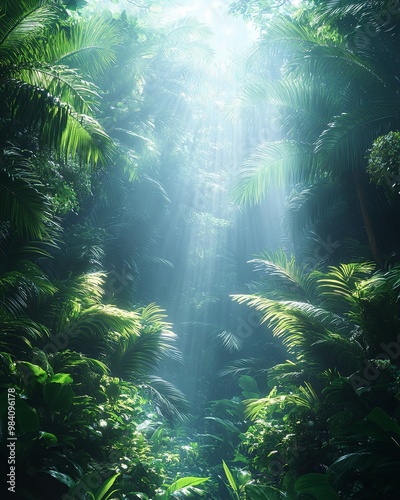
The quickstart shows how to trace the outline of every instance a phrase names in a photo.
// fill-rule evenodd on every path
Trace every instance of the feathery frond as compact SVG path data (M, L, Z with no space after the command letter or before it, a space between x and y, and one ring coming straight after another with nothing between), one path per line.
M278 141L260 145L250 157L244 162L235 185L232 190L232 197L233 201L241 205L250 204L259 204L268 194L269 188L273 185L283 186L291 182L299 182L304 179L312 179L315 173L316 165L316 159L313 150L313 146L309 144L305 144L293 141Z
M328 273L320 273L316 271L314 275L317 280L317 287L321 303L327 307L333 308L333 310L344 311L354 310L357 304L356 291L361 282L371 274L375 268L375 264L370 262L356 263L342 264L337 267L329 267Z
M281 249L274 252L265 251L249 262L255 265L254 270L263 274L264 278L262 292L267 294L268 298L288 298L295 297L306 301L312 298L314 291L314 283L305 267L299 264L293 255L289 256Z
M178 418L179 420L183 420L187 419L190 413L190 405L183 393L172 384L161 378L150 374L147 378L147 382L145 386L151 394L156 405L160 410L162 414L168 417Z
M21 237L43 240L50 239L51 230L51 226L54 225L51 204L43 192L43 185L32 171L27 166L23 166L24 160L18 157L13 161L6 161L0 168L0 205L1 219L5 222L10 223L12 228Z

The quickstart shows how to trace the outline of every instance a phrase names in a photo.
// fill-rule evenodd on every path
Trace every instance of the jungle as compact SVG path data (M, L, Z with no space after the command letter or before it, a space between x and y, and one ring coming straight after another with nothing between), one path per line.
M399 0L99 0L0 0L0 497L27 500L317 500L398 499L400 487L400 27Z

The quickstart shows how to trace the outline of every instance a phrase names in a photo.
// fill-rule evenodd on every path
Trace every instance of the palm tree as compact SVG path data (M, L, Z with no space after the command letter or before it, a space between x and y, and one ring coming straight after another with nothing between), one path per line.
M358 201L372 254L377 263L383 264L370 214L370 206L366 191L366 153L377 137L398 127L399 120L397 65L391 62L399 58L396 44L397 30L390 34L386 33L386 27L380 27L376 37L370 40L370 45L350 44L350 37L328 23L324 29L317 29L311 17L319 12L312 10L295 19L287 16L276 18L267 28L258 46L257 51L265 55L280 54L283 59L282 79L250 85L245 89L242 100L253 105L262 101L279 106L282 112L282 126L286 136L284 140L261 145L245 162L233 194L238 202L258 202L265 197L272 182L309 182L327 179L338 180L341 185L352 185L358 196ZM383 49L383 40L388 42ZM392 18L393 23L399 14Z
M0 99L3 107L1 123L1 150L10 141L22 141L22 135L28 132L37 136L42 147L52 148L56 155L67 159L74 159L78 155L82 162L95 164L108 162L111 158L113 149L112 142L94 117L99 98L98 90L89 76L96 77L114 62L117 37L115 30L103 20L79 21L69 21L66 10L56 1L23 0L19 2L7 1L3 3L0 15Z
M342 474L351 474L366 455L371 456L371 461L366 464L371 475L377 462L384 465L387 474L391 469L394 450L382 450L380 444L388 439L385 430L389 421L397 433L396 413L397 404L390 388L395 381L398 368L398 348L397 334L400 320L397 303L397 289L399 281L399 268L395 267L388 272L374 271L376 265L370 262L345 264L330 268L325 272L317 271L309 272L282 252L261 254L254 262L263 279L256 284L256 293L233 296L234 300L254 308L262 314L262 320L283 343L287 350L288 360L268 369L268 384L272 390L267 397L247 400L247 415L261 424L265 419L286 425L280 445L276 445L282 460L290 460L283 451L292 445L292 461L287 470L287 478L293 473L297 476L305 473L303 466L310 458L310 464L332 464L332 470ZM363 450L356 449L355 440L363 445ZM387 484L388 491L392 491L395 486ZM265 447L270 442L266 432ZM366 475L363 480L367 486L368 480ZM307 422L313 426L311 432Z

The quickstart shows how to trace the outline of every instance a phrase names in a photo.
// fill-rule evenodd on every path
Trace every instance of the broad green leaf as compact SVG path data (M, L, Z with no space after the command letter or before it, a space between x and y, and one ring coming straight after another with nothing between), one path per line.
M53 375L49 381L50 383L69 384L73 383L73 380L70 374L64 373L58 373L54 375Z
M372 465L374 461L374 455L370 452L357 452L344 455L334 462L329 468L335 475L338 478L347 473L352 474L357 470L364 470Z
M49 383L44 386L43 391L44 400L47 404L53 411L68 410L72 405L73 400L75 393L69 385L65 385L57 383Z
M258 388L256 380L252 377L248 375L243 375L239 377L239 385L242 390L242 392L243 396L247 399L258 398L260 397L260 392Z
M166 491L167 497L171 494L179 490L189 486L195 486L203 483L209 480L209 478L192 477L190 476L188 477L181 478L176 481L170 485L168 487Z
M95 494L95 496L96 500L102 500L106 498L105 496L109 491L113 485L115 481L119 475L119 473L108 478L100 487Z
M45 441L47 445L55 445L58 441L57 437L53 434L48 432L40 431L40 435L39 439Z
M397 422L390 417L382 408L376 406L366 417L366 419L379 425L384 431L388 432L392 432L400 436L400 427Z
M39 417L35 409L30 406L23 400L19 398L16 398L15 412L20 435L31 432L37 432L39 429Z
M42 384L46 382L48 376L45 370L43 370L40 366L24 361L18 361L17 365L25 378L29 379L33 379Z
M64 484L70 488L74 487L75 483L73 479L69 476L67 474L61 473L55 470L43 470L44 473L48 474Z
M299 477L296 482L294 486L294 490L301 495L308 495L312 496L316 500L339 500L339 497L329 484L329 476L324 474L314 473L310 473Z
M245 488L246 495L246 499L251 500L280 500L288 497L285 492L271 486L264 486L248 484Z

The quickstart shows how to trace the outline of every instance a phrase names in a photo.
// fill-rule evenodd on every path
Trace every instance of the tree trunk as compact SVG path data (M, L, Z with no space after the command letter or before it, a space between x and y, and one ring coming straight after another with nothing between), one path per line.
M365 191L362 180L359 173L355 172L354 177L359 201L364 224L373 258L379 267L383 268L383 263L376 239L375 234L372 223L369 213L367 200Z

